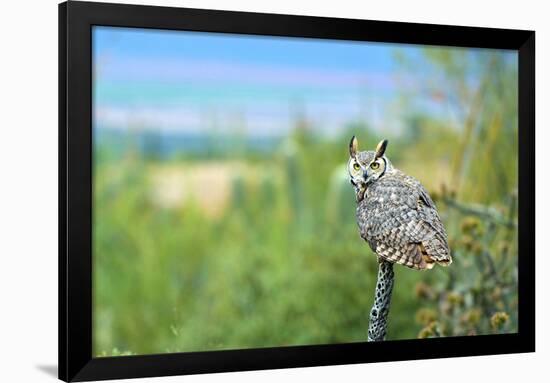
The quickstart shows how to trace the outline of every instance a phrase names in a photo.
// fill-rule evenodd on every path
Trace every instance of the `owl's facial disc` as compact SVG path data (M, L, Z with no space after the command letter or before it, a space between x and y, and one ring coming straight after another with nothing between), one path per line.
M370 162L363 175L365 182L367 186L378 179L383 176L386 170L387 165L387 161L385 157L375 158L372 162Z
M386 170L392 171L392 166L384 155L388 144L388 140L382 140L377 146L375 151L358 151L357 137L353 136L349 145L349 150L350 158L348 164L348 170L350 177L350 181L355 189L357 202L363 200L367 187L385 174Z
M371 161L367 163L360 162L361 157L351 157L348 163L348 170L351 183L355 189L357 202L360 202L363 198L368 186L380 178L385 174L387 169L391 168L389 162L384 156L376 159L372 159L373 155L370 155Z
M357 157L351 157L348 163L348 170L350 178L350 181L354 188L356 193L356 197L358 202L362 200L364 196L366 189L366 180L364 176L366 171L366 167L358 161Z

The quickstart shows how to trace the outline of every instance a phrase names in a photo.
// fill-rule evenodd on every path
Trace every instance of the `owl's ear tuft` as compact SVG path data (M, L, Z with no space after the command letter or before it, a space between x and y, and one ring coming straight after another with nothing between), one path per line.
M358 148L358 142L356 137L354 136L353 136L350 141L349 148L349 153L351 157L356 157L357 152Z
M380 141L376 148L376 151L375 158L379 158L383 156L386 150L388 144L388 140L387 139L383 139L385 140Z

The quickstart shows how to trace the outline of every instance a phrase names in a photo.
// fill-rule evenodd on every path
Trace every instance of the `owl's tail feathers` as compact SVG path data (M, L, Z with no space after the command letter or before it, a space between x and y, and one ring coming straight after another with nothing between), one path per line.
M437 264L444 266L448 266L452 261L448 250L444 251L441 251L443 249L438 249L439 251L435 251L429 244L419 243L415 243L414 250L412 258L412 266L409 261L405 265L415 269L422 270L429 270L433 268Z
M418 262L413 265L413 268L420 269L418 270L422 270L426 269L429 270L433 268L435 264L445 267L449 266L452 262L452 260L450 257L446 259L437 260L433 258L426 254L422 254L422 259Z
M451 265L452 261L448 248L434 247L433 244L427 243L410 243L401 247L390 246L383 244L378 244L376 251L377 255L382 259L392 263L401 264L410 268L420 270L428 270L433 268L436 263L443 266Z
M443 260L441 260L437 261L438 264L445 267L450 266L448 265L452 264L452 259L450 255L449 255L447 259Z
M452 262L452 258L448 246L443 244L445 242L437 241L430 241L427 243L420 243L418 247L422 254L422 258L426 263L428 267L426 268L431 269L435 263L442 266L449 266Z

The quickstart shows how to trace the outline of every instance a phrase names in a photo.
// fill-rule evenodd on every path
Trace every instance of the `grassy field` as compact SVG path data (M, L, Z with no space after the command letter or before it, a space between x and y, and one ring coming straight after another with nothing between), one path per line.
M291 137L272 153L250 156L234 153L233 158L150 160L131 152L116 161L99 161L95 169L94 198L94 354L109 355L127 352L138 354L364 341L377 269L376 257L359 237L354 217L355 199L345 171L347 135L332 141L315 140L304 131ZM391 142L388 155L396 154L395 164L419 178L433 194L449 232L454 260L451 268L420 272L398 266L387 339L413 338L420 336L475 334L516 330L516 238L513 188L507 185L491 204L474 204L476 198L466 196L459 201L453 191L442 190L440 182L448 183L452 159L443 149L430 152L430 161L421 159L421 145L413 152L398 140ZM490 324L499 311L506 317L501 325ZM474 185L466 182L465 193Z

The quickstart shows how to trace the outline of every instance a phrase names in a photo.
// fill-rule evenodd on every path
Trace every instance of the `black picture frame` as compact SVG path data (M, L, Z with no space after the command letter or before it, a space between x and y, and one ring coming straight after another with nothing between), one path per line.
M466 356L531 352L535 350L535 146L535 32L531 31L374 21L207 10L68 1L59 5L59 378L66 381L80 381L281 368ZM92 358L92 151L91 106L92 101L91 28L95 25L303 37L466 47L511 49L518 51L519 69L519 172L519 246L518 275L519 280L518 333L512 334L355 343L147 355Z

